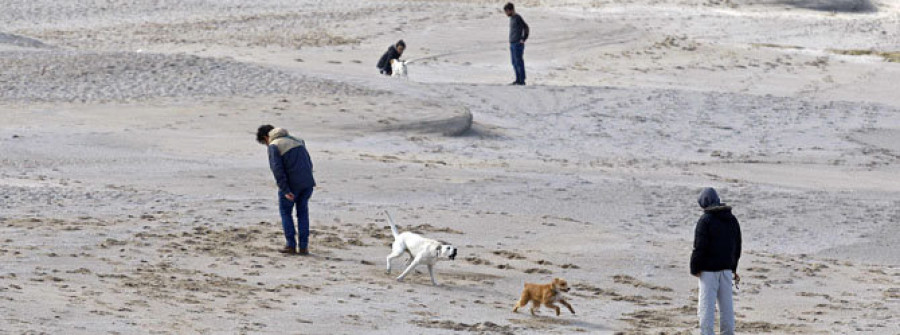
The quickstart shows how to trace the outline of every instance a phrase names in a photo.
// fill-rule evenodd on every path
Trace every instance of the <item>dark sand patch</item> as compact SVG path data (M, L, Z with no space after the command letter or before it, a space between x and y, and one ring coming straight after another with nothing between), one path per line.
M614 283L629 285L640 288L644 288L657 291L668 292L672 292L673 289L644 282L637 279L628 275L617 275L613 276Z
M507 334L511 335L515 334L513 326L502 326L489 321L471 324L446 320L411 320L410 323L423 328L442 329L460 332L473 332L489 334Z

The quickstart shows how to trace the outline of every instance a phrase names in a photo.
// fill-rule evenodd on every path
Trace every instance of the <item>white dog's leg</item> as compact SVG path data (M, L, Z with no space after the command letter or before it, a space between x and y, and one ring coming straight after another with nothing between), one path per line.
M415 257L410 253L409 252L409 257L406 262L404 266L404 269L410 266L410 263L411 265ZM416 274L420 274L421 272L420 273L417 269L415 270L414 270Z
M409 257L408 258L406 261L404 268L404 269L410 265L414 259L416 257L407 249L406 248L406 252Z
M429 264L427 267L431 278L432 283L434 286L438 286L438 283L436 282L433 270L433 265Z
M391 254L388 255L386 259L387 260L387 264L386 273L389 274L391 273L391 261L396 258L401 256L404 252L404 249L402 245L399 246L395 245L392 250Z
M422 260L422 258L421 254L416 256L416 257L400 276L396 278L399 281L403 281L404 278L417 267Z

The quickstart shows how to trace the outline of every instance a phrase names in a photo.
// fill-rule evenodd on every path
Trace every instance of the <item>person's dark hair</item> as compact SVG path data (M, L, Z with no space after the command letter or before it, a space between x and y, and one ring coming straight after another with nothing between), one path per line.
M406 44L403 40L399 40L396 44L397 47L403 47L404 49L406 48Z
M513 3L509 2L503 7L504 11L514 11L515 8L514 7Z
M268 136L269 132L275 128L271 125L263 125L258 128L256 136L256 140L261 144L267 144L266 141L265 137Z

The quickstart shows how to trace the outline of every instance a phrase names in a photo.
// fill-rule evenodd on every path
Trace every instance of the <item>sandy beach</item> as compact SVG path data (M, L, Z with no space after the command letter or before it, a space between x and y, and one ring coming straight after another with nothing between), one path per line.
M735 297L738 334L900 334L900 81L900 2L892 0L524 0L516 4L532 29L525 52L528 87L513 86L503 0L386 0L380 1L240 0L16 0L2 4L0 19L0 334L696 334L698 285L688 268L700 189L715 186L741 222L744 252L738 271L744 278ZM255 128L268 122L304 139L314 162L318 185L310 202L312 256L285 256L275 185L264 148L254 141ZM457 245L460 256L437 266L438 287L432 285L424 268L401 283L383 272L392 239L384 211L389 210L402 228ZM562 276L574 287L568 296L577 314L511 312L524 282L547 282ZM387 47L401 38L407 42L408 79L379 76L374 64Z

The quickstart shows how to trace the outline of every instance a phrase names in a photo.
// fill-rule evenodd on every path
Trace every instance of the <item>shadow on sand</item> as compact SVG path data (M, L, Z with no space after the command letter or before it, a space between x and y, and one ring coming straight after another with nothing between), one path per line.
M777 3L788 6L812 10L843 13L869 13L877 11L876 6L869 0L777 0Z

